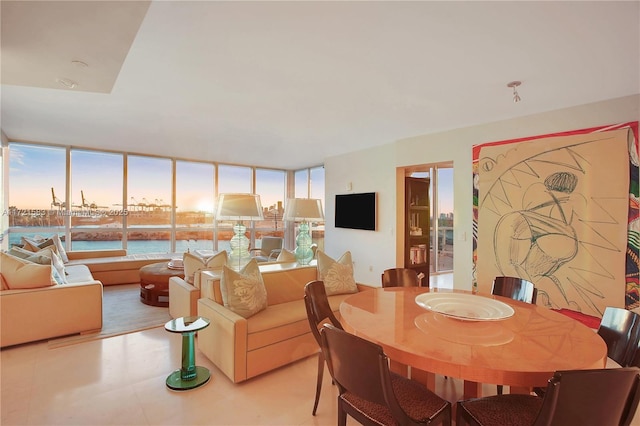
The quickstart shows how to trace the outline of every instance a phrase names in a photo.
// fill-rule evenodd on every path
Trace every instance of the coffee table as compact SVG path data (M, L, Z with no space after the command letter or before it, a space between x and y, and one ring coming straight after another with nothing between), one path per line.
M207 318L195 316L177 318L169 321L165 325L165 329L171 333L182 333L182 366L180 370L176 370L167 377L166 384L170 389L179 391L193 389L206 384L210 378L210 373L208 369L204 367L195 365L195 346L194 339L196 332L209 326L210 322Z
M170 278L176 276L184 279L184 269L171 269L167 261L146 265L140 268L140 298L141 302L152 306L169 307L169 296L168 283Z

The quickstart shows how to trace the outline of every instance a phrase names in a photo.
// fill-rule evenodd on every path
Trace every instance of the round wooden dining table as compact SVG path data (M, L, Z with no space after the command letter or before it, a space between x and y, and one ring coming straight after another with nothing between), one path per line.
M351 295L342 302L340 310L343 325L346 330L380 345L393 363L411 367L411 376L433 389L435 373L464 380L464 397L468 398L481 396L482 383L509 385L512 393L529 393L533 387L545 387L556 370L605 368L607 356L607 345L594 330L573 319L544 307L517 301L504 297L458 290L431 289L420 287L389 287L364 291ZM461 318L437 312L416 303L416 297L424 293L437 293L442 294L467 294L473 296L470 300L471 304L484 304L490 298L506 304L514 310L510 316L498 319L488 318Z

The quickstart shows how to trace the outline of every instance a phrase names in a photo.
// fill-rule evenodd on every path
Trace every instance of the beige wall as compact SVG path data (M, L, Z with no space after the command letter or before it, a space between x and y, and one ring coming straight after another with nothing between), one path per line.
M472 146L483 143L624 122L640 120L640 94L523 117L400 140L383 146L325 159L326 180L325 185L326 215L325 250L330 256L338 258L345 250L350 250L353 256L356 279L361 282L379 286L382 270L396 266L396 235L403 230L396 229L396 168L447 161L453 161L454 165L454 282L455 288L470 289L472 281ZM350 192L345 188L349 182L352 186L352 192L378 191L378 231L339 230L333 227L335 194Z

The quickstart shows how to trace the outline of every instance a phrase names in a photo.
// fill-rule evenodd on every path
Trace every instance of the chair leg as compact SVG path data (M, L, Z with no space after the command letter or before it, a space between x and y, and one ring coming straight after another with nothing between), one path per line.
M338 399L338 423L337 421L338 426L346 426L347 417L347 413L344 408L343 403L344 405L344 403L339 396Z
M323 378L325 360L322 352L318 352L318 364L317 383L315 400L314 405L312 412L312 415L316 416L316 411L318 406L321 390Z

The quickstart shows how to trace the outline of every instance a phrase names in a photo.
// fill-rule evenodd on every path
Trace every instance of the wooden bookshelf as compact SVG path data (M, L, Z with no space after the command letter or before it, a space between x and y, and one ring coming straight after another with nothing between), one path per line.
M405 177L405 257L404 262L405 268L414 269L418 274L423 273L424 275L422 282L424 286L428 286L429 281L430 239L430 209L429 194L430 178L419 178Z

